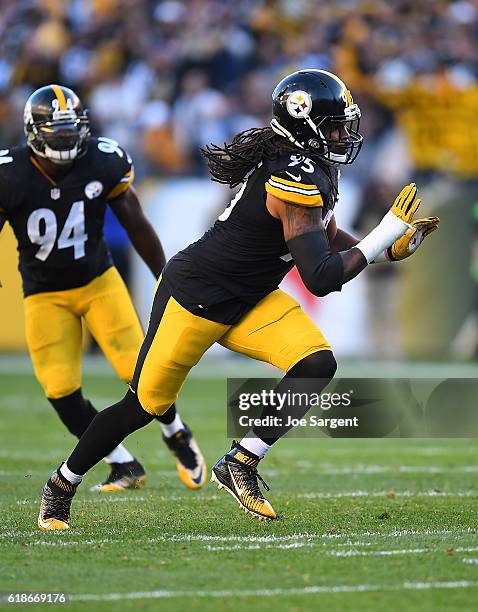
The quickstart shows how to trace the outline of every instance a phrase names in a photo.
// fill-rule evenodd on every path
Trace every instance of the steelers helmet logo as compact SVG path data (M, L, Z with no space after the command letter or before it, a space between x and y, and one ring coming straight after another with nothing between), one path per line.
M308 116L311 111L312 107L312 101L310 96L306 91L298 90L291 93L288 98L286 104L287 110L291 116L297 118L304 117Z

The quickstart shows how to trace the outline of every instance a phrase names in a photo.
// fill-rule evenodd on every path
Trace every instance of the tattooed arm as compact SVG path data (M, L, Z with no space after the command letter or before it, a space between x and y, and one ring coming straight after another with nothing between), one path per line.
M367 266L367 262L361 251L355 247L340 253L332 253L322 219L322 211L320 207L309 207L288 203L268 194L266 206L272 216L282 221L284 236L298 270L304 283L311 292L319 296L323 296L333 291L340 290L343 284L356 276Z

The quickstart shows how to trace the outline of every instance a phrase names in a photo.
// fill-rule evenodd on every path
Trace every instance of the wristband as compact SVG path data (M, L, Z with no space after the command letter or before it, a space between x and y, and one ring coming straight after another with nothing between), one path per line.
M375 261L383 252L386 249L394 243L398 238L402 236L410 225L403 221L390 211L384 217L377 227L375 228L364 238L356 246L364 255L368 263Z
M390 246L380 253L371 263L379 263L388 262L388 263L396 261L393 257L391 253L391 249L392 247Z

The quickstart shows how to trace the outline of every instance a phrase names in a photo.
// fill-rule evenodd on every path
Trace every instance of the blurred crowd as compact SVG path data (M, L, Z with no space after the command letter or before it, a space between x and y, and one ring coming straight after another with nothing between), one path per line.
M89 108L96 131L120 141L135 156L138 173L145 175L199 174L205 172L197 148L209 142L222 143L238 131L269 122L270 94L275 83L287 73L303 66L337 71L350 86L363 111L363 131L367 139L362 165L381 174L379 145L396 147L397 154L420 166L414 147L414 130L419 141L429 138L425 125L409 123L402 104L404 92L415 91L417 113L431 113L435 105L429 93L434 90L445 92L474 88L478 77L478 0L378 0L373 2L357 0L42 0L0 0L0 141L4 147L22 139L22 108L28 94L37 87L50 82L63 83L77 90ZM401 120L412 141L406 146L398 139L386 138ZM446 144L439 160L431 160L431 168L451 167ZM355 175L363 176L359 166Z

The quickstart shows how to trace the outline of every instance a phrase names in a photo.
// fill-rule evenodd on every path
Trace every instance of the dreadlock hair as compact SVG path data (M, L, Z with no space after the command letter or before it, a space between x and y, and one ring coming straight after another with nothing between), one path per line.
M270 126L262 128L254 128L238 133L229 144L225 143L223 148L213 144L201 149L201 153L206 158L209 170L213 181L229 185L233 189L243 182L245 177L257 164L265 159L273 160L287 153L294 153L311 158L321 165L327 176L334 200L338 197L337 182L333 180L331 167L318 156L316 151L304 148L300 148L285 138L275 133Z
M236 135L229 144L225 143L223 148L213 144L201 149L201 153L206 158L209 170L213 181L226 184L233 188L242 183L246 174L252 170L258 163L265 159L272 160L288 152L305 154L309 152L301 149L283 137L276 134L270 126L262 128L253 128L242 132Z

